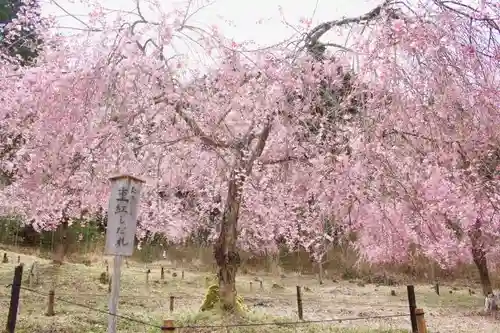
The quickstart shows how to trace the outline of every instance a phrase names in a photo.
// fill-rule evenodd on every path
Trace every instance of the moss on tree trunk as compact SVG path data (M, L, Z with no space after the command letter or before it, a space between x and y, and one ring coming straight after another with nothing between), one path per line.
M219 236L214 248L214 254L217 266L217 273L219 285L220 301L222 309L226 311L231 311L235 309L237 292L236 291L236 276L238 268L240 264L240 258L238 253L236 244L237 240L237 225L241 198L240 197L238 182L236 171L234 171L230 179L225 209L223 215L221 223Z

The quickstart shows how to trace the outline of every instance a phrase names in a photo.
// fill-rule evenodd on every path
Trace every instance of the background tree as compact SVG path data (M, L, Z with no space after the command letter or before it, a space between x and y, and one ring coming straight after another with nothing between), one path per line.
M336 59L317 60L302 54L295 63L284 50L254 52L249 58L239 50L229 47L232 43L219 36L202 36L206 46L205 52L218 52L220 61L202 75L192 71L190 81L182 83L184 63L177 58L165 60L160 45L171 45L174 33L184 33L188 26L183 20L148 22L137 9L142 31L133 29L137 24L121 28L107 27L99 40L65 39L68 45L43 56L35 68L28 68L18 78L16 91L8 88L4 96L15 117L3 114L2 123L11 130L23 132L23 150L16 154L17 178L2 194L14 198L3 208L24 214L37 230L51 229L87 212L91 213L107 207L109 174L127 171L148 180L141 199L139 236L162 234L179 243L198 230L209 232L214 245L222 307L227 310L234 309L236 296L235 281L240 259L238 249L277 251L275 236L281 236L292 244L296 240L305 248L315 251L310 244L323 238L322 219L332 215L342 220L344 212L340 191L347 166L336 159L344 154L345 141L335 139L341 130L347 136L352 130L331 121L318 105L325 103L325 89L335 91L343 86L345 80L339 72L340 64ZM150 36L153 32L159 39L140 40L137 36ZM337 172L331 172L330 165L339 165ZM176 12L174 16L181 18L190 15Z
M43 41L37 28L41 23L40 8L37 0L0 0L0 51L11 60L24 66L32 63L38 55L38 50Z
M357 245L360 252L370 261L400 262L409 260L415 244L418 252L438 261L444 267L451 267L459 263L472 262L477 266L484 294L492 292L487 261L498 262L498 252L500 219L499 204L500 173L498 153L500 146L499 130L500 116L499 73L500 9L495 1L482 1L476 5L460 1L448 2L435 0L419 10L410 10L412 4L388 1L360 18L326 22L313 29L310 35L312 39L317 39L330 29L343 24L357 22L371 27L370 38L361 48L367 58L359 72L364 74L363 82L371 82L367 121L371 129L360 143L365 153L353 157L362 167L357 177L358 181L352 192L358 203L357 215L359 238Z
M9 74L1 78L2 94L9 111L0 115L0 123L15 132L23 132L23 148L15 157L19 177L1 193L10 198L3 210L20 213L38 229L49 229L80 215L107 208L109 174L127 171L148 180L142 197L139 236L162 234L179 243L200 230L214 242L222 307L234 309L236 295L235 282L240 250L277 252L277 240L284 240L291 249L294 245L322 254L328 218L359 233L358 250L368 261L407 261L411 243L427 256L442 260L443 265L484 258L483 254L494 249L499 225L494 192L498 178L479 176L480 165L495 165L480 158L498 143L497 80L496 54L483 34L473 35L479 45L470 53L470 20L439 5L407 14L407 4L387 2L362 16L326 23L311 31L306 40L306 47L335 25L359 25L357 51L364 54L363 65L342 97L347 75L341 64L349 59L325 57L321 47L312 56L279 49L248 53L234 47L234 43L216 34L198 36L208 53L219 55L216 64L202 75L194 70L186 81L186 63L177 57L166 59L164 49L189 29L184 13L176 12L174 22L165 14L160 22L149 22L137 7L138 20L128 25L118 22L106 27L99 39L64 39L66 46L46 53L37 68L25 69L13 85ZM496 5L485 2L487 11L498 12ZM361 100L361 107L353 112L350 103ZM456 225L465 233L459 238L451 226ZM492 21L489 16L477 23L483 27ZM365 26L370 26L368 37L362 35ZM472 167L462 164L464 154Z

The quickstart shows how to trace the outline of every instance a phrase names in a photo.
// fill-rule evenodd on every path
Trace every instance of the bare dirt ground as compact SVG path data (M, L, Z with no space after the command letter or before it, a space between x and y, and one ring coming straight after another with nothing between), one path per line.
M409 332L410 325L406 286L381 286L351 282L326 280L321 287L313 277L290 275L279 277L260 274L238 276L238 289L250 311L246 322L298 322L296 294L296 285L302 286L304 321L340 319L344 320L309 324L232 327L223 329L213 328L181 329L182 332L389 332ZM107 316L108 286L99 282L100 274L106 270L104 261L87 266L80 264L65 264L61 267L56 289L55 316L47 317L47 295L52 281L50 261L21 254L21 261L24 265L23 287L28 288L26 281L30 267L35 260L39 262L39 284L32 286L33 291L22 289L16 332L44 333L53 332L106 332ZM159 326L164 319L173 319L177 325L208 325L227 324L226 320L216 314L198 312L208 286L213 276L209 273L185 269L183 280L181 276L182 268L165 262L157 262L147 266L137 264L123 265L122 272L119 314ZM500 332L500 321L478 315L483 303L478 290L475 295L470 295L467 288L441 286L441 296L437 296L430 285L415 285L417 306L424 309L428 330L433 333L452 333ZM10 286L18 254L8 251L9 263L0 265L0 317L6 321L9 304ZM119 318L118 332L160 332L159 328ZM175 296L174 311L169 311L169 296ZM160 266L165 267L165 280L160 280ZM403 315L397 318L369 318L389 315ZM146 283L146 269L152 270ZM263 280L263 290L258 281ZM395 290L395 296L390 295Z

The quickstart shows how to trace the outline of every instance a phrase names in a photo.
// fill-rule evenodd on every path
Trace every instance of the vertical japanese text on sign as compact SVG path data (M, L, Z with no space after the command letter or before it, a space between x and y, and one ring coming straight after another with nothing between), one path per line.
M116 205L115 214L118 214L119 218L119 224L116 230L116 247L119 248L124 246L128 246L128 243L125 238L127 225L124 217L128 212L129 201L128 194L129 191L128 188L122 185L118 190L118 196L116 200Z
M109 255L119 255L128 256L132 255L134 244L138 209L137 207L142 186L143 181L131 176L119 176L111 178L112 184L108 212L108 220L106 236L106 242L105 253Z

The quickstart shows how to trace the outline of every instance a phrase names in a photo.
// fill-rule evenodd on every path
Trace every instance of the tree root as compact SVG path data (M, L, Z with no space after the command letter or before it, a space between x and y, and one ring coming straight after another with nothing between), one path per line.
M211 285L208 289L203 303L200 309L202 312L212 310L217 308L221 308L219 305L220 302L219 287L218 285ZM235 311L241 313L249 311L244 303L243 298L237 294L236 298Z

